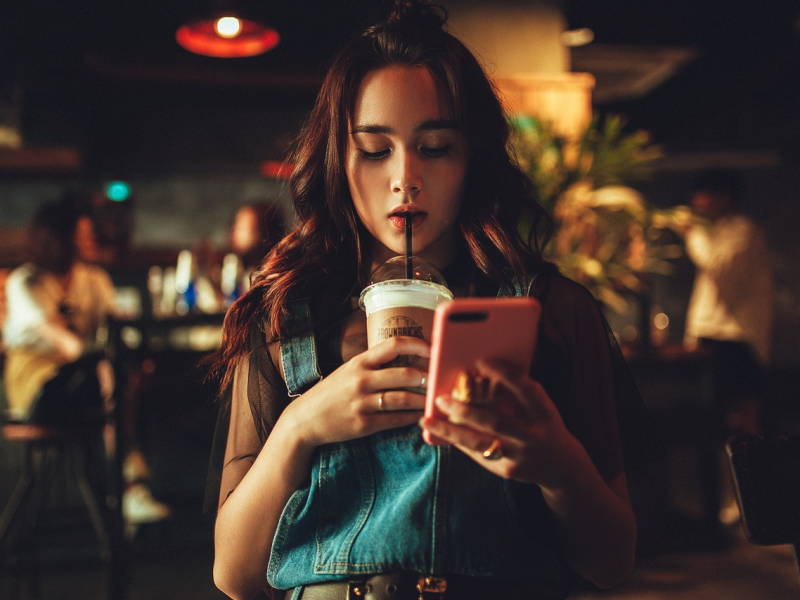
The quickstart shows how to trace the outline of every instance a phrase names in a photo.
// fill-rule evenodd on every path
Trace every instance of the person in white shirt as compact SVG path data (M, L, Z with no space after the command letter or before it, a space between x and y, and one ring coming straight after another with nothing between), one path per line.
M5 317L2 322L2 336L5 353L3 384L9 415L12 419L52 425L104 419L113 404L114 379L113 368L102 352L107 340L107 319L115 312L115 289L111 278L102 267L87 262L96 258L93 222L66 200L43 204L35 213L28 230L28 261L12 271L5 281ZM169 516L170 508L154 499L144 481L148 474L145 460L132 440L126 440L126 454L124 462L125 491L123 495L123 515L128 526L157 521ZM135 465L137 474L129 475Z
M739 175L734 171L716 169L703 172L696 178L691 203L694 214L699 218L686 230L685 241L686 251L696 268L695 280L688 307L685 336L687 345L703 347L711 352L714 368L716 407L722 411L727 433L757 433L761 431L760 415L763 395L763 372L769 360L773 310L773 282L770 252L763 233L756 223L738 211L743 189Z
M96 417L102 417L102 398L109 395L113 386L108 365L100 366L96 377L89 367L102 362L98 351L104 342L101 338L106 319L114 310L114 286L109 276L101 268L78 261L74 237L77 214L73 209L61 203L46 204L36 213L29 229L29 261L14 269L5 281L7 310L3 326L3 336L6 353L4 383L10 413L15 418L42 420L56 422L83 418L87 409ZM71 395L45 387L67 364L83 364L89 370L87 384ZM101 382L106 387L101 394Z

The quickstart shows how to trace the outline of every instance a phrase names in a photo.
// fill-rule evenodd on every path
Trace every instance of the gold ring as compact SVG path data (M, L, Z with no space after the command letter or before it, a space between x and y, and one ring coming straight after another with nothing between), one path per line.
M422 374L421 377L420 383L418 387L422 388L426 388L427 378L426 374Z
M503 456L502 452L501 443L499 438L495 438L492 442L490 446L482 453L483 457L488 460L499 460Z
M380 412L384 412L385 411L384 404L384 392L381 392L378 399L378 407Z

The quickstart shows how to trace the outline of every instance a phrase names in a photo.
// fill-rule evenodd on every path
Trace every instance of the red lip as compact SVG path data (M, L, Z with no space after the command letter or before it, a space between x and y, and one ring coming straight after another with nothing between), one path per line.
M409 210L402 211L396 211L389 215L389 219L394 226L399 229L405 229L405 218L406 214L411 214L411 225L413 229L417 227L427 218L427 213L421 211Z

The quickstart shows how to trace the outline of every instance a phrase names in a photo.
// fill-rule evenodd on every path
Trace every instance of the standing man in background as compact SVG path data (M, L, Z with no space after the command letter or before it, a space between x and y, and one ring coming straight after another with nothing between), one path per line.
M763 232L752 220L738 211L744 190L739 174L735 171L716 169L700 172L693 187L691 202L693 212L698 217L688 229L685 236L686 251L696 268L695 282L689 303L686 325L686 342L709 351L712 356L714 372L714 394L717 408L721 410L727 434L750 434L762 432L761 413L763 401L764 369L768 365L773 311L773 281L770 254Z

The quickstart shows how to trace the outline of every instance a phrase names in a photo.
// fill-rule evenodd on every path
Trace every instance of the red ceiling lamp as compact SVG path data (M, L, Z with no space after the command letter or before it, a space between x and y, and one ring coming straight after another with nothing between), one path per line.
M236 58L254 56L269 51L279 43L280 37L276 30L261 22L244 14L234 1L224 2L218 1L216 10L205 16L181 26L176 33L176 40L185 49L197 54L223 58Z

